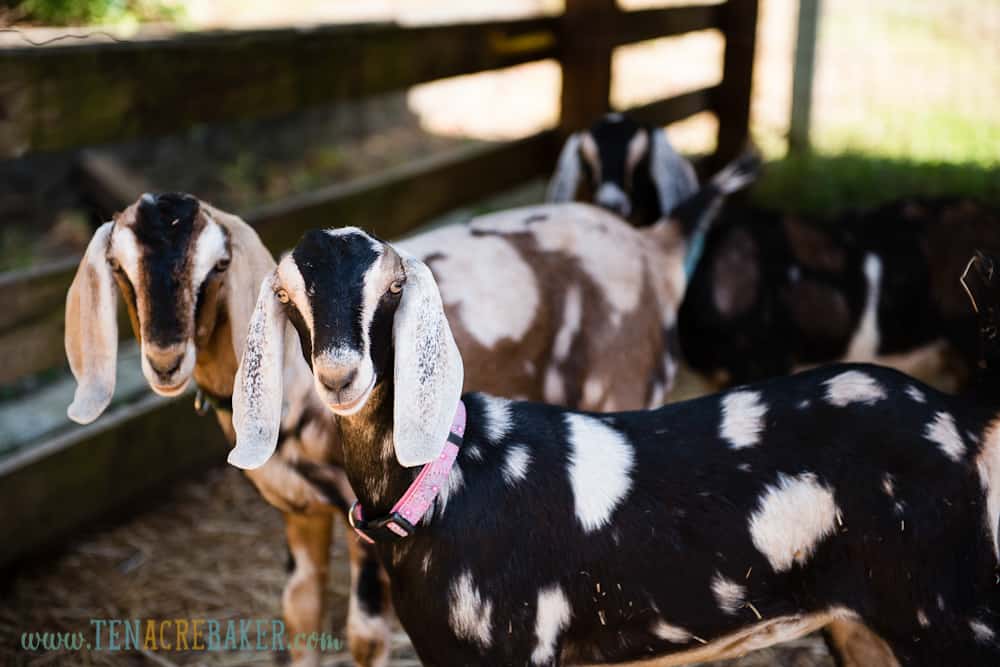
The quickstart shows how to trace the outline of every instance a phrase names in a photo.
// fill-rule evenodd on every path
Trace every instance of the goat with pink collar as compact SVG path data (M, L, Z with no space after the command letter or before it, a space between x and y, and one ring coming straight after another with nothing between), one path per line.
M284 336L297 334L309 343L315 391L337 416L347 474L358 498L350 517L361 538L373 542L389 576L394 606L422 661L429 665L550 665L608 663L677 665L736 655L803 635L842 617L861 620L882 636L902 665L992 665L1000 662L1000 586L996 585L1000 481L1000 406L989 374L979 394L962 398L941 394L898 372L868 365L832 366L654 410L603 415L461 392L464 370L431 272L421 261L355 228L309 232L262 284L234 390L234 466L260 467L273 453L281 419ZM996 354L994 305L1000 300L1000 276L983 256L975 264L969 291L979 306L989 373Z

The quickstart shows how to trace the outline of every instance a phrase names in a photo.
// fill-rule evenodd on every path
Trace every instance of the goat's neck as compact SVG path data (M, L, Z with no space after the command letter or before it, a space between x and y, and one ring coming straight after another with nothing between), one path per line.
M196 350L196 362L193 375L196 383L205 391L220 397L232 397L234 380L237 373L238 363L232 342L231 323L223 308L216 322L216 326L209 336Z
M395 502L402 497L418 472L418 468L403 468L396 460L393 441L393 385L390 377L377 384L362 410L353 415L338 417L341 440L344 451L345 468L350 482L368 517L376 517L388 514Z

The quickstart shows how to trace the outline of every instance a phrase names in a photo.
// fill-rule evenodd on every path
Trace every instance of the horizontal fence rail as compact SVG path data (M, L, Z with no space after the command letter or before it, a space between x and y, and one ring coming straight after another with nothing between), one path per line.
M473 144L241 213L274 253L292 246L307 228L358 224L388 238L399 237L433 217L549 173L563 138L609 109L612 49L631 43L707 29L721 30L726 42L722 82L624 111L649 124L664 125L710 110L720 118L716 163L733 156L746 140L757 0L731 0L715 4L622 12L613 0L567 0L565 15L507 21L416 27L381 24L185 35L165 40L0 48L0 160L38 151L58 151L174 132L202 124L271 117L322 104L383 93L434 80L556 57L563 70L562 110L558 128L513 142ZM0 501L18 509L0 531L19 538L0 550L0 567L61 538L169 480L223 459L224 446L219 429L191 417L190 396L168 401L152 396L113 410L90 426L74 428L0 463ZM5 300L0 319L0 386L63 364L64 300L79 258L70 258L46 266L0 275ZM109 209L121 209L147 188L170 184L148 184L92 151L79 154L84 181ZM132 335L126 319L120 317L120 335Z
M14 157L30 151L49 151L167 133L206 123L271 117L326 103L365 97L443 78L506 67L556 55L556 18L542 18L503 22L416 27L373 25L323 27L309 30L274 30L184 35L173 39L0 50L0 158Z

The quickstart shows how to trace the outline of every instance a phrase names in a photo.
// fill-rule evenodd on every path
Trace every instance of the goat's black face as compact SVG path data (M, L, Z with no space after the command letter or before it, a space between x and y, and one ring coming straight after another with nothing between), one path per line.
M146 194L117 217L107 252L108 261L128 308L134 331L142 346L142 369L152 388L162 395L175 395L186 387L194 367L198 338L214 329L217 298L222 275L231 261L226 231L202 210L198 199L185 194L168 193L158 195Z
M632 215L634 207L633 199L637 190L650 186L648 174L650 138L648 130L628 117L620 114L609 114L593 125L589 132L584 134L581 143L581 160L594 190L594 203L626 218Z
M390 246L355 228L307 232L296 248L279 263L275 289L300 337L303 353L313 370L316 389L327 404L338 414L352 414L361 408L377 382L392 371L392 323L405 279L401 260Z

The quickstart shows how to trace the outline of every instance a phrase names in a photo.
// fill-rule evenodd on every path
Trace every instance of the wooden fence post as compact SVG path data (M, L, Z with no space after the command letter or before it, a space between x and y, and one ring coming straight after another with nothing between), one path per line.
M792 99L789 135L789 151L795 153L807 152L810 148L810 127L815 56L818 26L820 14L820 0L800 0L794 65Z
M734 157L745 147L749 133L750 110L758 5L758 0L729 0L720 8L721 16L720 26L726 40L723 67L723 79L717 89L713 105L719 120L718 145L712 160L714 170Z
M560 135L564 137L573 132L590 126L597 118L609 110L611 82L612 32L618 12L615 0L566 0L566 8L560 24L560 55L562 71L561 111L559 125Z

